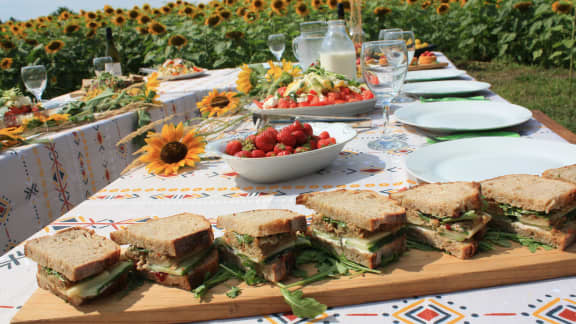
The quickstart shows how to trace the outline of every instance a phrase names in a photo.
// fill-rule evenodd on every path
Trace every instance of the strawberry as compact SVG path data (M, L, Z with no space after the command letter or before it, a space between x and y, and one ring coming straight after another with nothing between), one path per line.
M303 130L304 129L303 126L300 121L296 120L288 127L291 131L299 130Z
M300 145L305 143L308 139L308 137L304 131L302 130L294 130L296 131L292 131L291 134L295 139L296 140L296 144Z
M334 137L330 137L329 140L330 143L332 144L336 144L336 139Z
M329 133L326 131L324 131L320 133L319 136L320 139L326 139L330 137Z
M252 134L253 135L249 135L246 139L247 143L248 142L254 143L255 141L256 135Z
M272 151L266 153L266 157L272 157L276 156L276 153Z
M282 151L278 153L277 156L285 156L293 154L289 151Z
M318 148L322 148L333 144L331 142L328 138L326 139L321 139L318 143Z
M251 153L250 151L246 151L245 150L237 152L234 156L237 157L245 158L249 158L251 157Z
M277 154L282 151L287 151L292 152L294 147L286 145L282 143L277 143L275 147L274 148L274 153Z
M294 151L295 155L297 153L300 153L310 151L310 149L306 147L302 146L301 147L297 147Z
M267 132L265 131L255 137L254 143L256 147L257 148L265 152L268 152L273 150L276 143L276 139L271 132Z
M311 139L309 142L309 146L310 150L314 150L318 148L317 144L318 142L317 140Z
M288 129L284 129L278 134L277 138L278 142L280 142L288 146L294 146L296 143L296 139L292 134L291 136L291 131Z
M225 153L229 155L234 155L242 150L242 143L238 140L231 140L233 141L228 142L226 146Z
M267 153L262 150L256 149L251 152L251 157L254 158L258 158L265 157Z
M270 134L275 138L277 137L278 133L278 132L275 128L271 127L266 128L263 132L262 130L262 134L266 133Z
M303 125L303 131L307 134L305 135L312 136L313 134L313 130L310 124L306 123L304 124Z

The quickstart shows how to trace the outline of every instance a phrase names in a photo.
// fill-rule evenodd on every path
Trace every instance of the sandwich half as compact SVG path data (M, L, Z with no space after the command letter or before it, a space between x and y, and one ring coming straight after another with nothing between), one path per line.
M485 233L487 224L491 219L490 215L483 213L479 183L471 182L454 182L450 183L433 183L420 185L405 191L391 194L391 198L398 201L406 210L409 237L442 250L454 256L464 259L472 257L477 251L479 241Z
M25 255L38 263L37 279L39 287L50 291L57 296L74 305L80 305L92 299L113 293L125 286L128 273L133 267L131 262L120 262L120 247L115 243L104 237L97 235L91 230L76 227L63 230L49 236L42 237L28 241L25 245Z
M405 249L405 210L396 202L384 196L372 191L348 190L335 190L337 191L306 193L297 196L296 202L316 211L312 218L309 234L313 241L337 255L341 255L352 261L370 268L376 268L384 262L395 258L402 254Z
M542 175L545 178L553 179L558 180L562 180L576 184L576 164L572 164L574 165L570 165L554 169L550 169L545 171Z
M268 281L277 282L285 279L293 267L295 261L293 249L298 244L298 234L306 232L306 217L290 210L272 209L264 209L241 212L217 217L217 225L225 230L223 237L219 238L217 244L224 262L228 262L245 269L251 268Z
M214 274L218 269L218 251L213 246L213 234L211 225L203 216L189 213L183 213L153 220L146 223L138 224L111 233L111 239L120 244L130 244L125 253L125 257L133 261L139 274L162 285L178 287L182 289L189 290L201 284L208 273Z
M492 224L500 229L533 239L539 242L564 250L575 240L576 226L576 185L565 181L544 178L533 175L508 175L488 180L482 182L482 191L485 201L485 210L493 216Z

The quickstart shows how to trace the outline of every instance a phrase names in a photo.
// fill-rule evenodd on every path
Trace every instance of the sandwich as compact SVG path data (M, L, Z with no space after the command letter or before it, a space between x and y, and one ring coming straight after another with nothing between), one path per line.
M560 180L566 181L569 182L576 184L576 164L566 166L554 169L550 169L545 171L542 175L545 178Z
M285 279L295 264L294 248L299 242L298 234L304 234L306 230L306 217L290 210L272 209L263 209L235 213L218 217L217 226L225 230L224 236L218 239L218 246L223 262L232 264L246 271L253 270L261 277L268 281L277 282Z
M314 243L338 256L343 256L351 261L373 269L400 256L405 249L405 209L394 201L373 191L349 190L335 190L337 191L307 193L297 196L296 203L308 207L316 212L312 217L311 225L308 234Z
M202 216L189 213L183 213L175 215L152 220L145 223L133 225L111 233L111 239L121 245L129 244L123 255L135 264L137 272L142 276L163 285L176 287L187 290L191 290L201 284L208 275L216 273L218 269L218 251L213 246L213 232L210 223Z
M477 252L479 240L483 237L491 217L482 211L482 205L480 187L479 183L469 182L453 182L451 183L433 183L416 186L408 190L391 194L391 198L398 201L406 210L408 225L408 234L409 238L429 245L462 259L470 258Z
M576 223L576 185L565 181L544 178L534 175L509 175L487 180L482 182L482 191L485 201L485 210L493 216L493 226L505 231L514 233L557 248L563 250L567 248L575 239Z
M38 286L51 292L57 296L74 305L78 306L92 299L110 294L124 287L127 281L128 273L133 267L131 262L120 262L121 249L117 244L107 238L97 235L91 230L75 227L59 231L53 235L37 238L26 242L24 250L26 256L38 263L37 279Z

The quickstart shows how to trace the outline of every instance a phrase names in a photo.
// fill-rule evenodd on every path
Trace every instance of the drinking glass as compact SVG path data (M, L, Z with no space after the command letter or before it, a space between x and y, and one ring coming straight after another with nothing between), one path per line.
M377 98L377 106L383 107L384 115L383 114L384 123L383 132L380 138L374 141L368 143L368 147L374 150L381 151L385 151L402 148L407 144L390 134L390 106L393 99L397 96L405 78L408 65L408 55L405 42L398 40L386 40L384 41L376 41L363 43L362 47L361 58L362 70L364 81Z
M269 35L268 40L268 45L270 50L276 58L279 62L285 49L285 38L284 34L272 34L274 35Z
M384 35L384 40L400 40L405 41L408 53L408 62L409 66L414 56L416 50L415 37L413 31L393 31L391 32L386 32ZM402 103L411 102L415 100L415 99L409 97L403 94L401 89L399 96L394 101L398 103Z
M384 37L385 33L390 32L399 32L403 30L399 28L391 28L389 29L382 29L379 31L378 40L384 40Z
M42 94L46 87L47 80L47 76L46 69L44 65L36 65L34 66L27 66L21 68L21 74L23 82L27 90L35 96L37 102L41 102Z
M106 62L107 63L113 63L113 61L112 57L108 56L104 56L106 57L97 57L93 59L94 70L96 75L98 75L101 73L105 71Z

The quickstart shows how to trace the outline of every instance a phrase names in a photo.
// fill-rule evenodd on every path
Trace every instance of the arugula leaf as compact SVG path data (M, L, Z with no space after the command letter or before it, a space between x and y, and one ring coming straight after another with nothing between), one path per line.
M407 244L407 248L410 249L415 249L425 251L441 251L441 250L426 244L422 243L409 239L408 238L406 242Z
M43 270L49 275L50 275L58 277L60 281L67 281L67 279L60 273L48 267L45 267L44 265Z
M233 233L238 242L239 243L243 245L249 245L254 241L254 237L251 236L247 234L241 234L234 232Z
M327 306L310 297L304 298L302 290L296 290L292 292L285 288L280 288L285 301L291 306L292 312L295 315L302 318L314 318L319 315L325 312L327 308Z
M505 247L511 247L510 241L516 242L526 247L533 253L537 251L540 248L547 250L553 249L553 247L543 243L537 241L531 238L526 237L513 233L502 232L491 230L489 230L483 238L482 242L486 242Z
M196 298L203 298L208 291L210 289L217 285L230 279L235 278L235 276L228 271L223 269L219 269L211 278L205 279L203 283L199 286L192 290Z
M341 228L346 228L347 226L348 225L344 222L336 220L326 216L323 216L322 219L323 222L331 224L336 225L336 227Z
M520 217L524 215L535 215L541 217L548 217L549 215L544 212L529 210L524 210L524 209L507 204L503 203L499 203L498 205L499 207L502 211L504 215L514 217Z
M241 291L241 289L236 286L233 286L226 294L229 298L233 299L240 295Z

